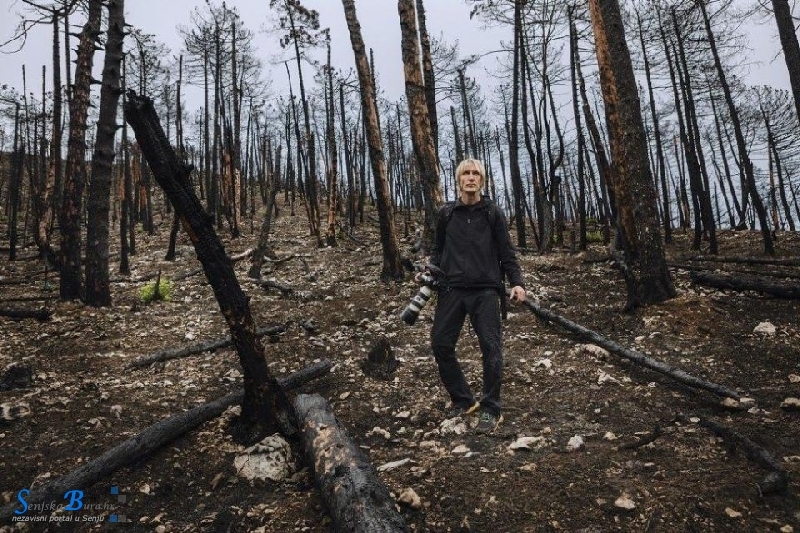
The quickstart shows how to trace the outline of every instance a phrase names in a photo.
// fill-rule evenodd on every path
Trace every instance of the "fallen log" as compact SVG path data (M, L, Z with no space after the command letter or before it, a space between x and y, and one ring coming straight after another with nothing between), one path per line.
M50 309L43 308L35 310L18 309L8 308L0 308L0 316L5 316L14 319L28 319L32 318L41 321L48 321L54 312Z
M203 268L200 267L185 273L173 275L170 279L172 281L178 281L194 276L203 272ZM250 248L239 254L229 256L229 259L233 265L239 260L247 258L253 254L253 250L254 249Z
M283 284L275 280L254 280L253 279L254 283L267 290L271 288L275 288L279 290L285 298L293 292L293 288L291 286Z
M714 274L702 272L690 272L690 278L692 283L719 289L725 289L737 291L753 291L784 299L800 299L800 285L789 285L777 283L760 278L745 279L719 274Z
M127 370L145 367L157 362L165 361L190 356L231 346L233 343L232 338L228 337L192 345L177 349L170 349L139 357L127 364L124 368ZM280 325L276 326L264 327L256 329L256 337L277 335L286 331L287 325Z
M698 417L700 425L710 430L715 434L731 444L742 447L745 451L746 457L770 472L758 486L761 495L784 493L788 487L788 473L778 461L765 449L748 438L727 427L721 425L712 420Z
M378 477L376 472L358 446L352 441L336 419L328 403L320 395L297 395L294 403L307 462L313 466L316 484L332 519L335 531L345 533L372 533L409 531L405 521L397 511L388 489Z
M740 274L754 276L762 276L772 278L795 279L800 279L800 273L769 271L763 271L748 269L727 269L727 267L723 273L730 274ZM670 262L666 264L672 268L693 272L704 272L710 270L706 268L699 268L695 265Z
M128 439L108 450L103 454L61 477L43 485L32 489L26 500L29 505L50 501L59 501L68 490L78 489L85 490L120 468L143 457L176 439L207 421L219 416L229 407L241 403L245 392L241 389L223 397L163 420L145 429L137 435ZM333 365L329 360L313 364L278 381L287 390L296 388L329 372ZM20 508L17 501L0 509L0 522L6 523L12 515L15 509Z
M526 300L524 304L537 316L545 321L555 323L584 339L604 348L611 353L667 376L685 385L710 392L716 395L740 400L740 394L728 387L701 379L686 372L672 367L666 363L654 359L634 350L622 346L599 333L571 321L551 311Z
M686 258L683 260L696 261L716 262L731 263L736 263L756 265L771 265L794 266L800 266L800 258L793 257L775 258L750 257L742 256L731 256L727 257L721 256L695 256Z

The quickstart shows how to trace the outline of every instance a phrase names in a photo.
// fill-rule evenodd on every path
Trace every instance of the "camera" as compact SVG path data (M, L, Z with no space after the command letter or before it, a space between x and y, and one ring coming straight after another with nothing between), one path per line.
M409 325L413 325L418 318L420 312L428 302L434 290L438 283L437 275L442 272L438 268L432 265L428 265L424 271L420 274L419 279L422 283L422 285L406 307L400 314L402 320Z

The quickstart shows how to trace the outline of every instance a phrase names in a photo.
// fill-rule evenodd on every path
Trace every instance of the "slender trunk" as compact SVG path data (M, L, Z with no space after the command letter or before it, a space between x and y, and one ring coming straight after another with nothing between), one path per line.
M800 120L800 45L798 41L796 25L795 19L792 15L790 6L788 0L772 0L773 9L778 29L785 60L789 74L790 83L796 111L798 116L798 120Z
M74 89L70 109L70 131L64 185L63 201L59 218L61 238L61 254L60 297L61 301L79 299L82 291L82 251L81 220L84 184L86 180L86 134L95 44L100 32L102 9L102 0L90 0L87 21L79 37Z
M120 93L120 65L123 53L124 19L124 0L110 0L108 6L108 25L96 142L92 162L91 181L89 185L86 266L86 286L85 303L95 306L111 306L111 297L109 281L109 202L112 180L112 164L115 156L114 141L117 128L116 119Z
M409 113L412 143L425 205L425 221L423 239L426 250L432 245L437 213L442 201L442 197L432 124L419 58L420 54L416 23L414 0L398 0L398 8L400 19L405 80L405 91Z
M377 202L383 258L383 265L380 279L384 281L403 279L404 275L390 200L387 176L376 102L375 87L365 51L365 47L356 13L354 0L342 0L360 83L363 120L366 130Z
M753 164L749 156L739 117L721 62L705 4L703 0L695 0L701 12L714 62L729 112L731 123L733 127L740 160L744 168L745 178L747 182L752 202L758 218L764 244L764 254L769 255L774 255L774 244L767 220L766 210L756 187Z

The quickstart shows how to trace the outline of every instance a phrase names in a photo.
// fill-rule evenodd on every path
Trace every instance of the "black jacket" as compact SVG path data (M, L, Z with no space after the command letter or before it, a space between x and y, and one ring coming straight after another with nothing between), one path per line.
M524 286L521 270L511 243L507 223L502 211L490 201L484 198L475 205L466 205L457 200L454 207L446 205L439 210L431 256L431 263L441 269L446 277L440 281L441 286L472 288L492 287L502 289L504 273L511 286ZM495 210L495 215L489 215L489 210ZM494 227L490 226L493 219Z

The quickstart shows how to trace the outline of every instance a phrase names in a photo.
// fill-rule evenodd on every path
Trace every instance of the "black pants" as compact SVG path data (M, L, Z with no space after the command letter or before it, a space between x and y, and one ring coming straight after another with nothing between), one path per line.
M475 400L457 359L455 349L465 319L468 315L478 338L482 354L483 372L483 395L481 401L481 408L498 416L501 410L500 391L502 376L502 326L498 291L490 288L480 289L443 288L439 292L431 335L431 344L441 379L454 405L466 407L471 406Z

